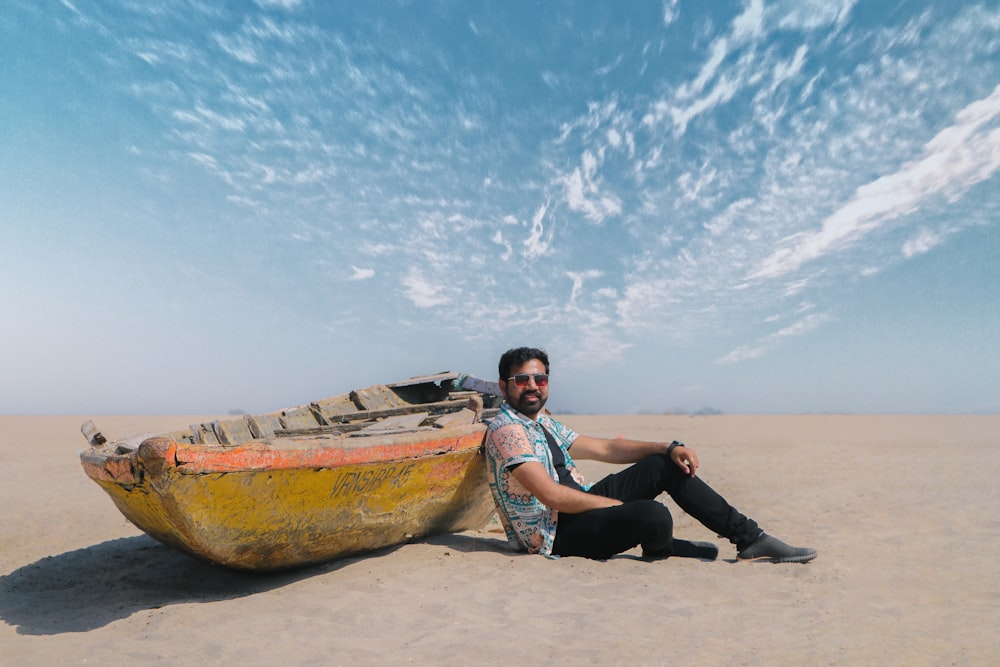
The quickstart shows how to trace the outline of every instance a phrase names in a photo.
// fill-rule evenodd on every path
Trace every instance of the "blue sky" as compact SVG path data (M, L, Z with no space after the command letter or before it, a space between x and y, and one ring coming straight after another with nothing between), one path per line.
M494 378L499 353L521 343L545 347L553 358L552 409L619 413L712 407L727 412L998 412L1000 406L1000 7L997 2L856 2L852 0L712 2L327 2L291 0L252 3L10 0L0 10L0 413L209 413L271 410L374 383L448 369Z

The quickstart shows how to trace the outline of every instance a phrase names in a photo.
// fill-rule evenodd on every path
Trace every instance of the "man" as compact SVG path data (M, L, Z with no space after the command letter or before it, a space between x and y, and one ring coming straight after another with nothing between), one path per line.
M653 499L665 490L681 508L711 530L735 543L738 561L808 562L817 556L814 549L792 547L760 530L756 522L737 511L695 474L700 464L694 450L678 442L660 443L618 439L603 439L577 434L543 411L548 397L549 358L542 349L520 347L506 351L499 361L499 380L505 403L487 431L485 447L490 486L509 540L526 551L551 556L580 556L603 560L641 544L643 556L650 559L681 556L714 560L719 553L716 545L706 542L691 542L672 538L673 521L667 507ZM592 485L587 484L574 463L574 458L633 465Z

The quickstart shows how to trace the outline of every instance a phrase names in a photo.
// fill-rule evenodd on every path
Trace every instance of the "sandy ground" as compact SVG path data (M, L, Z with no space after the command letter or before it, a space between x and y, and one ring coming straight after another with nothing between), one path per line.
M993 665L1000 659L1000 417L726 416L699 417L571 416L564 420L583 434L684 440L699 451L702 477L773 534L820 550L812 564L736 564L733 549L674 508L678 537L717 540L723 551L715 563L677 558L647 564L631 553L604 562L523 555L511 552L502 536L485 530L433 538L292 573L265 576L232 573L208 566L156 543L126 522L98 486L84 476L76 454L86 445L78 430L82 417L0 417L0 663L4 665L275 665L519 663L523 664L826 665ZM168 430L201 420L191 417L105 417L95 420L109 436ZM591 465L583 468L594 479L613 468Z

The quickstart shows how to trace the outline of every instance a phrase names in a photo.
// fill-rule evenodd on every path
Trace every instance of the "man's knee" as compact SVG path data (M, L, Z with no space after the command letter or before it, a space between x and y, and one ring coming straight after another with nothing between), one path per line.
M663 490L668 492L687 481L690 477L684 472L684 470L671 460L669 456L665 454L655 454L648 457L649 461L648 465L654 468L661 482L661 486Z
M639 530L641 537L639 541L643 549L644 555L652 557L669 554L672 543L673 522L669 509L664 505L654 500L644 500L634 503L640 525Z
M663 504L655 500L641 500L629 504L635 506L636 515L638 519L651 528L664 529L668 531L672 531L672 516L668 508Z

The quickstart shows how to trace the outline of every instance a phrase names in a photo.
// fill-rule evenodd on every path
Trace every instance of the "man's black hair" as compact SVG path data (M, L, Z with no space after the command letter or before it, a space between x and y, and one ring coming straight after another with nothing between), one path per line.
M546 373L549 373L550 366L547 353L542 349L526 347L508 349L501 357L499 363L499 376L501 380L506 380L510 375L511 369L516 366L520 366L532 360L537 360L543 363Z

